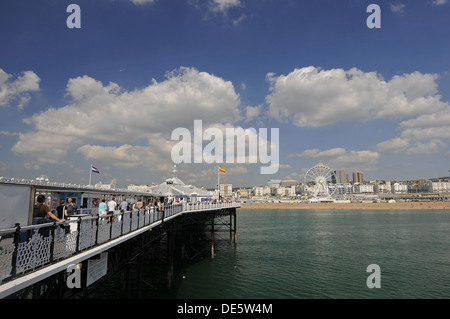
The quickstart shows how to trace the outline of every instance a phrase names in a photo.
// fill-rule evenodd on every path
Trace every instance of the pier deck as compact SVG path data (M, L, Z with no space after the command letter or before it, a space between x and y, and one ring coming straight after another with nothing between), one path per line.
M172 227L194 219L206 221L213 220L216 216L234 215L234 230L230 218L230 238L232 229L236 233L236 208L240 207L240 203L215 203L211 202L203 203L199 202L195 204L182 204L167 206L161 211L153 209L139 211L138 210L115 214L113 219L88 214L76 216L63 223L57 222L21 227L18 223L15 228L0 230L0 235L3 239L0 243L0 298L4 298L50 277L59 274L67 281L67 268L94 259L98 259L102 253L107 252L136 238L144 237L148 234L156 234L158 230L167 231L166 227Z

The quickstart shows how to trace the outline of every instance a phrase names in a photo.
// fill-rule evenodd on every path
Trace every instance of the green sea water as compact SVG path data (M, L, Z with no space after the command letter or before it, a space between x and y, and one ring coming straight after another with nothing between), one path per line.
M407 210L403 211L369 210L332 211L320 210L249 210L237 209L237 244L230 243L229 233L216 234L215 259L211 259L207 242L204 253L189 261L176 261L174 268L174 282L170 290L165 289L167 263L163 260L159 263L153 258L147 259L144 255L141 288L141 298L200 299L353 299L415 298L428 299L450 298L450 210ZM120 276L97 292L92 298L121 298ZM373 264L379 265L380 288L368 288L366 279L374 273L367 271L367 267ZM153 251L153 257L159 254Z
M191 264L182 269L176 285L166 297L186 299L203 298L268 298L272 299L325 298L450 298L450 212L429 210L390 211L376 210L359 211L289 210L245 210L239 209L237 213L238 241L237 246L226 240L217 242L215 259L206 258ZM366 270L371 263L380 267L380 288L367 288L367 278L373 273Z

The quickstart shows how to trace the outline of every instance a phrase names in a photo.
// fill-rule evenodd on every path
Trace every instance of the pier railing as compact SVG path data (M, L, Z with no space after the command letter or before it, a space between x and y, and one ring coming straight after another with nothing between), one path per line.
M111 214L103 216L84 214L71 216L66 222L50 222L37 225L23 226L17 224L12 228L0 230L0 286L3 281L8 281L16 277L57 261L76 254L95 246L101 245L141 228L149 226L181 213L207 210L211 210L235 207L240 207L239 203L228 202L224 203L199 203L191 204L185 203L166 206L162 208L150 207L144 210L136 210Z

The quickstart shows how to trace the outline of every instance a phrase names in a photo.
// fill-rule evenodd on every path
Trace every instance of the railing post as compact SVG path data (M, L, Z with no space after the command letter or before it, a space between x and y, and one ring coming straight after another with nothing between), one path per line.
M15 276L17 272L17 265L18 249L20 238L20 230L21 228L20 223L16 223L15 226L16 229L14 233L14 247L15 245L14 251L12 257L12 261L11 265L12 267L11 272L11 276Z
M121 236L123 235L123 231L124 219L124 214L127 212L122 212L122 210L120 214L121 216Z
M108 240L111 240L112 238L112 233L114 218L114 211L113 211L110 217L110 235Z
M139 209L138 212L137 216L138 215L137 225L137 229L139 229L140 217L141 213L141 209Z
M129 227L131 233L132 230L132 223L133 219L134 209L132 209L130 213L130 223Z
M55 238L56 229L57 225L56 224L56 220L54 220L53 225L51 227L51 232L52 240L50 244L50 262L53 262L54 258L54 254Z
M93 245L97 245L98 243L98 239L99 227L99 223L100 215L99 218L96 218L96 231L95 244Z
M75 252L79 252L80 237L81 233L81 217L78 217L77 224L77 232L76 247Z

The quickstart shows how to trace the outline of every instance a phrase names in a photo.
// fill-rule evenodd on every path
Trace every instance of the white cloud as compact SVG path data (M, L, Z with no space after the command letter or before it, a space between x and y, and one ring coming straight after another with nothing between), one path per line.
M448 3L448 0L434 0L433 3L433 4L437 6L439 5L443 5Z
M114 83L104 84L88 76L69 79L67 86L67 96L72 99L71 104L58 108L52 108L24 120L28 124L33 126L33 131L19 134L19 140L12 149L15 153L37 159L39 163L56 163L65 159L70 150L77 151L88 159L96 159L123 166L136 166L146 162L149 167L149 160L170 161L170 137L172 130L178 127L191 128L195 119L201 119L206 126L216 123L233 123L240 119L239 107L241 98L235 91L232 83L214 75L191 68L182 67L167 74L165 80L159 83L154 80L146 87L128 92Z
M335 169L342 169L354 171L373 171L378 169L377 165L380 154L377 152L367 150L357 151L352 150L346 152L346 153L328 161L326 163L330 168Z
M133 3L137 5L140 5L150 3L154 3L157 1L155 0L131 0L132 2Z
M211 3L213 11L224 12L229 9L235 7L237 7L241 5L240 0L212 0L212 3Z
M177 166L179 175L183 176L183 182L196 185L211 185L217 186L217 166L207 167L198 171L194 171L192 166L187 167L181 166ZM222 165L226 170L226 174L222 174L220 178L220 183L227 183L232 175L235 178L240 176L244 176L249 173L248 166L244 166L235 164L228 164ZM214 178L214 182L211 184L211 180L212 176ZM247 183L243 182L244 186Z
M444 151L447 145L444 141L446 140L450 141L450 108L448 105L442 110L437 112L419 115L415 118L410 119L400 122L399 127L401 131L400 137L394 138L377 144L377 149L382 152L396 154L403 152L409 155L437 153L435 152Z
M406 129L402 132L401 137L408 138L416 140L439 139L450 139L450 125L445 126L430 127L416 128L410 128Z
M241 0L188 0L188 3L192 5L200 11L201 11L205 19L215 19L219 17L224 18L228 22L230 26L236 27L247 19L247 15L241 12L243 10L239 10L243 5Z
M24 162L24 167L29 170L36 171L40 170L40 167L38 163L34 162L26 162L25 164Z
M147 167L146 163L153 163L156 169L159 152L152 151L153 148L148 146L138 146L126 144L119 146L109 146L91 145L87 144L82 146L77 149L77 152L81 153L86 159L92 160L95 162L102 161L106 158L113 162L115 166L127 168L138 167L138 166Z
M174 157L178 155L181 146L187 150L191 150L191 155L189 157L193 162L220 163L233 164L237 163L256 164L261 167L270 166L277 166L279 163L279 138L274 137L271 130L267 130L266 134L259 129L251 128L245 128L217 123L216 124L207 126L197 127L191 135L198 135L200 138L197 142L195 136L191 136L191 140L177 142L180 146L180 148L176 148ZM193 147L197 147L203 151L196 155Z
M5 171L8 169L9 169L10 166L6 163L0 161L0 172Z
M434 135L438 135L438 137L443 137L437 134L424 136L423 140L424 139L431 139L425 142L415 141L413 140L417 139L417 136L413 134L402 134L403 137L394 138L377 144L376 149L382 153L389 154L404 154L408 155L429 154L438 152L448 145L438 138L434 138Z
M405 6L405 4L394 4L390 3L390 8L392 12L400 14L403 14Z
M208 4L210 8L211 11L216 12L221 12L225 13L228 9L241 6L241 4L240 0L208 0ZM154 3L157 1L155 0L131 0L132 3L137 5L150 4ZM245 17L246 16L242 16L238 19L244 19ZM191 1L191 3L198 6L196 3Z
M407 149L406 154L410 155L423 154L427 154L439 152L443 147L447 146L445 143L440 140L436 139L424 143L420 142L417 142L414 147Z
M378 152L367 150L358 151L352 150L347 150L343 148L335 148L321 151L318 149L313 149L307 150L297 155L298 157L313 158L317 158L321 157L323 162L333 170L340 169L368 171L376 170L377 169L376 165L380 156ZM322 159L325 157L333 157L327 160Z
M16 132L0 131L0 135L9 136L16 136L20 134Z
M12 147L12 151L17 155L23 155L27 157L36 159L38 163L43 164L41 163L62 164L66 162L63 159L67 156L68 151L75 145L79 144L82 141L78 138L61 134L55 134L39 131L33 132L19 133L19 141Z
M67 86L68 95L73 98L73 103L58 109L50 109L42 113L37 114L25 121L29 124L33 124L37 130L56 134L60 134L107 141L126 141L144 138L150 133L171 132L174 127L191 127L194 119L201 119L207 123L214 123L218 121L233 122L239 119L238 106L240 102L239 97L231 83L213 75L188 68L182 68L167 74L167 79L160 83L155 82L142 89L127 92L121 89L117 84L111 83L105 86L100 82L87 76L70 79Z
M265 98L269 108L269 116L280 121L290 121L295 125L301 127L319 127L342 121L352 121L363 122L375 119L388 118L401 119L426 113L436 112L448 107L448 103L442 102L437 94L437 76L418 72L393 77L390 81L385 81L377 72L364 72L355 68L346 71L342 69L324 70L312 66L299 69L296 69L287 75L276 76L272 73L267 73L267 79L270 84L270 94Z
M335 156L342 155L346 153L346 150L343 148L334 148L329 150L321 151L318 149L314 149L306 150L300 154L296 154L297 157L315 158L320 157L330 157Z
M248 17L244 14L241 14L238 18L234 19L233 20L232 22L234 26L237 26L238 25Z
M450 108L443 110L444 111L429 114L425 114L421 115L416 118L403 121L399 124L400 127L405 128L423 127L440 126L446 125L450 124Z
M18 100L17 108L22 109L28 103L31 98L28 93L32 92L39 91L39 86L40 78L32 71L27 71L20 73L22 74L15 79L14 80L12 75L7 73L2 69L0 69L0 106L8 105L13 101Z
M383 153L392 154L397 154L404 151L409 147L410 143L408 139L402 138L397 137L386 141L381 142L376 145L376 149L379 151Z
M262 107L263 106L259 105L254 107L250 106L247 106L245 109L245 121L248 122L256 118L258 118L261 112Z

